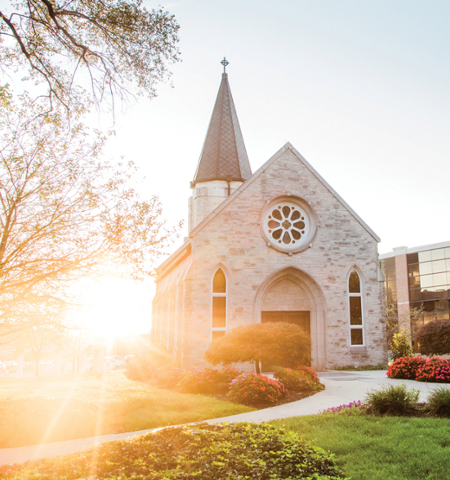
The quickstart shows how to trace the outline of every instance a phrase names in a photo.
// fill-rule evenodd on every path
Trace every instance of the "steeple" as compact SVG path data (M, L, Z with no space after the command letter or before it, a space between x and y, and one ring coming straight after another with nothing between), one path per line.
M225 67L229 63L225 59L221 62L224 66L224 72L205 140L192 185L193 188L197 183L216 180L235 181L243 182L252 175L251 169L231 92Z

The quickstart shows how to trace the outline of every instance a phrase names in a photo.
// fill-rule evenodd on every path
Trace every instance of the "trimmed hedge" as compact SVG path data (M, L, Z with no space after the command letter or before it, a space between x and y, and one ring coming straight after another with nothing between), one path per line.
M432 356L433 355L444 355L450 353L450 320L446 319L441 320L433 320L421 326L416 333L415 337L415 341L418 346L418 349L421 354Z
M169 428L138 437L132 440L109 442L76 454L50 458L19 465L1 467L0 478L11 480L27 479L40 480L74 480L78 479L107 480L115 479L126 480L191 480L200 479L231 480L244 479L267 480L271 479L288 480L345 480L341 472L336 466L331 454L300 441L296 434L267 424L236 423L211 425L201 424Z

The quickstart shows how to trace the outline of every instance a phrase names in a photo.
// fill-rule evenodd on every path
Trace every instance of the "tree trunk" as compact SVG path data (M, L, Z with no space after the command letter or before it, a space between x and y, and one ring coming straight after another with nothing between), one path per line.
M259 360L255 360L254 362L256 373L257 374L261 374L260 365L260 364Z

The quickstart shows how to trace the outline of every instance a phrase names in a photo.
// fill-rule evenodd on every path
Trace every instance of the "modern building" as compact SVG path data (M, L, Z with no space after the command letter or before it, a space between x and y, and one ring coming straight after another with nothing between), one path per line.
M380 255L380 265L385 278L385 285L386 303L397 307L399 317L405 318L411 309L424 309L419 316L419 323L425 323L437 319L450 319L450 241L440 243L411 248L403 247L394 248L392 252Z
M204 353L212 341L238 326L273 321L283 321L301 325L311 337L312 367L322 369L353 364L379 364L387 361L385 334L383 277L380 271L377 248L379 238L372 230L290 143L286 143L256 172L252 173L229 84L227 72L223 74L214 109L196 171L191 183L192 195L189 200L189 236L181 247L158 267L156 280L157 290L153 303L153 341L166 345L180 364L188 366L205 366Z

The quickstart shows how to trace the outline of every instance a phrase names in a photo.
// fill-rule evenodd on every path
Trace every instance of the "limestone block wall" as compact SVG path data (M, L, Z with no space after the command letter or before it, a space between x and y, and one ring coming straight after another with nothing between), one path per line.
M386 361L383 285L377 278L378 259L377 242L353 215L299 159L292 150L286 149L281 155L244 189L213 219L192 238L192 259L194 267L191 279L185 283L185 339L184 360L187 365L204 365L203 355L211 340L211 279L219 265L227 275L228 289L227 307L228 311L227 329L260 321L261 305L264 305L263 293L271 286L271 279L281 280L277 275L291 279L295 277L298 284L305 290L312 309L311 328L313 347L313 366L319 369L354 363L380 363ZM317 216L318 228L310 248L290 256L268 246L261 233L260 217L266 203L288 193L306 200ZM353 269L357 269L361 279L363 292L364 347L352 347L350 343L348 289L348 277Z
M228 190L228 182L221 180L213 180L215 181L201 182L194 187L192 196L189 200L189 220L189 232L204 219L232 193L244 182L230 181L230 194Z

